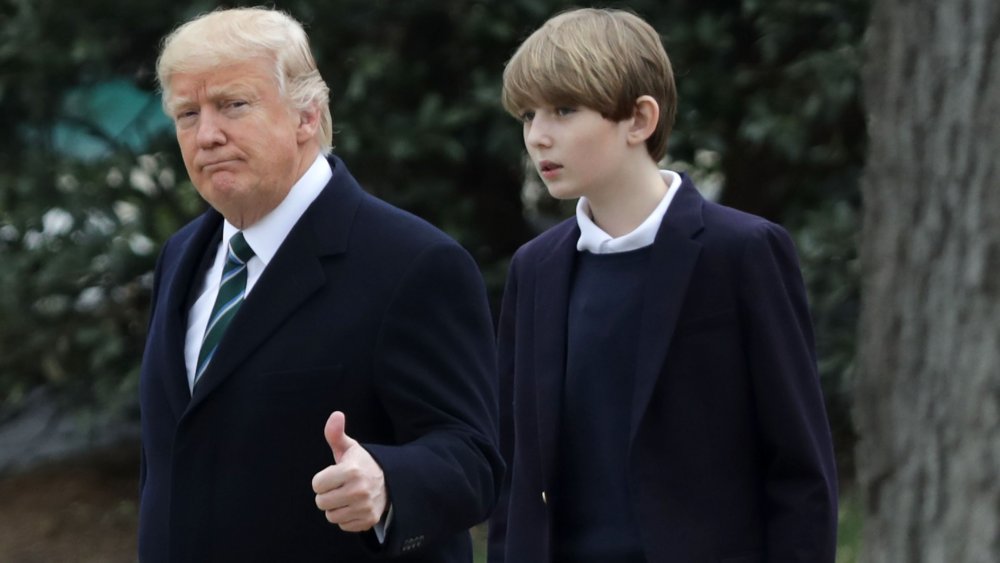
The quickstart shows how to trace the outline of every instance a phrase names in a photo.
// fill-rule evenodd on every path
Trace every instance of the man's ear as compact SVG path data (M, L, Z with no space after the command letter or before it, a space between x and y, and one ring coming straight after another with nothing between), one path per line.
M315 137L320 125L320 112L315 103L310 106L297 112L299 120L299 124L296 136L299 143L304 143Z
M659 123L659 117L660 109L658 104L654 98L648 95L644 95L637 98L635 105L634 112L628 132L628 139L631 144L636 145L645 143L648 138L651 137Z

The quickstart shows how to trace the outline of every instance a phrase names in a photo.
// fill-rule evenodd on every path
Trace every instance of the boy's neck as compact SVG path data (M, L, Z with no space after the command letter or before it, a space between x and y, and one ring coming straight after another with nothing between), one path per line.
M668 187L663 180L656 163L649 159L643 165L630 168L619 179L616 185L603 193L586 195L592 219L596 225L613 238L618 238L635 230L648 218L665 196Z

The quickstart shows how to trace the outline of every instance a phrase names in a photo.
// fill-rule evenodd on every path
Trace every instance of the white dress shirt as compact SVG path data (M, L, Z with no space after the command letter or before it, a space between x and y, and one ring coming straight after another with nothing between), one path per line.
M669 170L660 170L661 177L668 188L663 198L650 215L635 229L629 233L617 238L612 237L595 224L591 217L590 204L584 196L579 199L576 210L576 217L581 233L577 246L578 251L586 251L596 254L605 254L625 252L642 248L652 244L670 204L682 182L680 174Z

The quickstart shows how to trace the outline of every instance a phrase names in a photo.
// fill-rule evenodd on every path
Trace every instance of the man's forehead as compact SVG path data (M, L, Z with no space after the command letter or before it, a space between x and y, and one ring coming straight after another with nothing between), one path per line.
M260 95L262 90L276 85L271 75L260 75L256 73L237 72L225 72L233 69L220 69L189 73L178 73L171 77L170 84L171 104L176 104L194 101L200 99L213 99L235 95L252 96Z

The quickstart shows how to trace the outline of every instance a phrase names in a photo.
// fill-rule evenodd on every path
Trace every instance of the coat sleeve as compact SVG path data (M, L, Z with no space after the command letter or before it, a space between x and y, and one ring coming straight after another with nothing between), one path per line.
M488 545L488 562L493 563L504 563L506 548L505 544L508 521L510 489L514 464L513 460L515 443L514 420L514 398L515 336L517 297L516 255L510 266L504 290L498 327L498 359L500 443L500 450L507 467L502 484L496 508L489 522Z
M153 280L150 298L150 305L148 313L146 332L147 338L150 333L155 313L156 305L158 301L161 284L162 270L164 266L164 257L168 251L168 247L172 239L168 239L165 243L158 256L155 265L153 273ZM139 492L138 495L139 500L143 498L142 492L145 486L147 473L147 465L145 449L140 442Z
M766 535L766 559L775 561L833 563L836 543L837 509L836 475L832 441L817 372L814 340L804 285L792 241L785 230L771 223L763 223L748 237L741 264L740 289L741 315L761 441L764 455Z
M488 517L497 496L504 468L497 447L496 359L492 321L482 279L475 263L461 247L451 242L432 245L414 258L391 299L381 327L374 361L377 395L390 418L395 435L394 445L363 444L383 469L394 515L384 544L378 549L388 556L403 553L465 531Z

